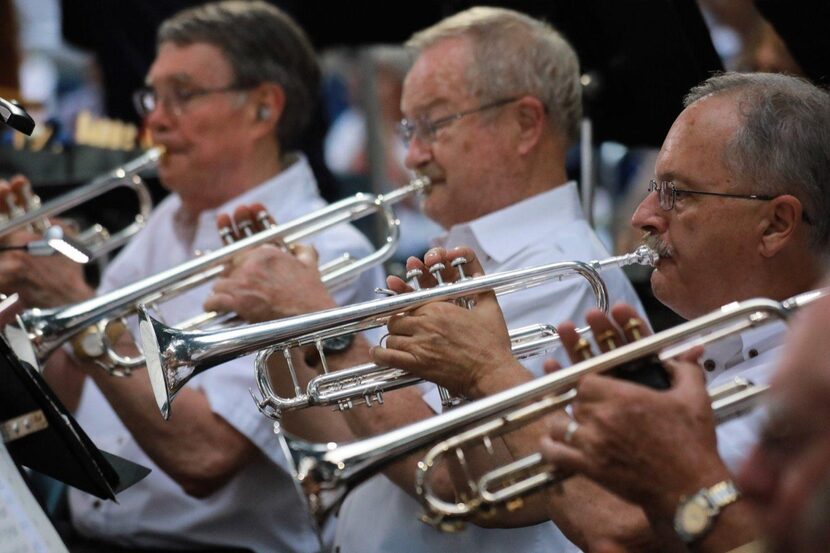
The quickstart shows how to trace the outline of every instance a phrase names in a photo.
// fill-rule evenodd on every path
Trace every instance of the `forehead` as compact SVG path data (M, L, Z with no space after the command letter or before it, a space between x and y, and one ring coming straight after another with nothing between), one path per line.
M701 182L705 184L728 183L733 180L729 170L724 161L727 146L739 127L739 120L736 102L732 97L723 96L704 98L687 107L674 122L660 150L655 167L658 180L674 180L684 182Z
M401 104L402 111L409 116L422 112L427 112L433 107L443 104L459 104L472 96L468 88L466 78L467 70L472 62L472 48L467 38L453 38L441 41L423 50L408 73L404 81Z
M145 80L149 84L157 84L161 83L172 84L180 83L185 84L194 83L204 86L220 86L228 84L234 77L233 69L222 50L216 46L206 43L197 43L181 46L168 42L162 44Z

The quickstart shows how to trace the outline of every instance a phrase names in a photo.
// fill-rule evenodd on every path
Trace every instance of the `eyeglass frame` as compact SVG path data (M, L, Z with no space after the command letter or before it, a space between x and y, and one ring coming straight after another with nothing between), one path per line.
M693 195L716 196L721 197L762 201L769 201L781 196L779 195L745 194L746 195L738 194L698 191L676 188L673 181L658 181L651 178L648 189L649 193L656 191L658 196L658 202L661 208L665 211L669 211L673 209L675 205L677 192ZM667 208L661 192L666 189L671 189L670 202ZM806 212L802 210L802 218L806 223L811 224L811 221Z
M174 88L173 96L166 95L167 98L175 97L175 100L171 103L167 100L170 112L177 117L181 116L185 107L193 100L207 95L221 93L246 91L252 89L256 85L248 85L232 84L227 86L212 88L196 88L190 91L183 92ZM154 88L150 86L144 86L133 92L132 97L135 109L141 117L147 117L161 105L165 100L159 101L158 94ZM152 109L146 107L143 99L148 97L153 98L154 105Z
M403 118L396 126L397 133L407 146L411 143L412 139L417 136L420 140L430 143L434 141L437 131L446 126L464 117L490 109L503 106L521 99L521 95L497 100L466 110L438 118L434 120L430 120L424 116L417 117L413 120Z

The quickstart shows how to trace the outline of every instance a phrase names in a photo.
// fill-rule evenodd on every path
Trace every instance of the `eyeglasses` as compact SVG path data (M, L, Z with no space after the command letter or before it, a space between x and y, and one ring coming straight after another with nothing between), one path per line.
M695 191L676 188L672 181L664 181L658 182L655 180L651 180L648 188L649 192L657 191L658 195L659 204L661 208L667 211L673 209L678 194L703 195L755 200L768 201L773 199L777 196L761 195L745 195L722 193Z
M398 123L397 130L399 135L407 146L415 136L422 141L430 143L434 141L436 133L439 129L452 123L466 116L486 110L502 106L512 102L517 101L520 97L511 97L498 100L467 110L433 120L430 120L424 116L418 117L413 120L403 119Z
M661 181L651 180L649 185L648 192L657 191L659 204L663 210L668 211L674 208L678 194L701 195L764 201L769 201L779 196L775 195L765 195L747 194L747 195L723 193L696 191L676 188L673 182L669 181ZM806 212L802 211L802 218L806 223L811 224L811 221Z
M140 116L147 117L160 105L177 117L181 115L188 103L197 98L212 94L242 91L250 89L250 86L230 85L225 87L211 88L173 88L168 91L161 93L150 87L143 87L133 93L133 101L136 109Z

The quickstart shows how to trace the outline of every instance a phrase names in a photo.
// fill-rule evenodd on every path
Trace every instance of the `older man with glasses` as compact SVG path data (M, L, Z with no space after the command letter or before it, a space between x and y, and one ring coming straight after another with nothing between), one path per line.
M830 112L827 93L804 81L787 76L726 74L714 77L691 91L658 156L654 180L631 222L645 232L645 241L661 254L650 282L657 298L686 319L696 318L731 302L760 296L781 300L812 289L819 282L830 236L830 160L827 147ZM605 376L584 377L571 416L561 411L550 419L543 453L564 475L580 471L616 494L608 493L582 477L571 478L547 497L550 515L571 539L590 550L608 545L629 550L691 548L702 551L722 551L752 540L756 529L731 477L757 437L758 417L743 417L718 427L717 440L705 385L719 386L738 376L765 383L777 357L783 329L781 324L735 335L706 349L699 367L690 360L672 367L671 389L664 393ZM500 390L514 384L521 370L505 351L506 335L490 296L482 296L464 320L477 331L472 340L455 331L461 318L450 308L424 308L391 323L386 347L374 350L374 361L403 368L454 390ZM595 310L587 316L602 352L643 335L648 330L630 306L618 305L613 309L613 319ZM573 323L557 326L573 361L582 361L591 346L577 335ZM541 428L533 427L507 437L512 453L536 450ZM451 359L451 371L435 371L435 360ZM451 262L455 252L440 261Z
M830 239L830 149L830 94L800 79L772 74L725 74L711 78L690 93L659 154L655 169L657 180L631 220L662 255L650 280L656 297L685 318L695 318L731 302L762 296L782 301L819 285ZM671 366L673 381L669 391L658 392L600 377L586 377L580 384L572 419L559 417L544 444L545 457L563 470L582 472L619 495L643 506L654 528L673 529L663 538L680 540L696 551L726 551L753 539L760 530L732 477L758 437L761 418L757 413L715 427L706 386L712 388L739 376L763 385L779 360L793 364L779 348L784 329L780 326L750 330L718 342L701 353L698 366L691 358ZM621 306L614 312L616 325L600 314L591 315L594 334L612 331L617 345L634 338L620 328L632 315ZM570 325L559 326L572 351L577 339Z
M158 170L163 185L173 192L156 208L146 227L107 268L98 291L109 291L192 259L197 251L215 250L223 245L216 228L218 215L242 205L263 204L279 222L287 222L325 206L305 158L294 152L318 96L320 75L312 47L302 30L283 12L263 2L228 1L201 6L181 12L162 24L158 32L158 54L146 77L147 87L134 96L155 143L166 148ZM248 391L253 383L253 360L245 359L219 367L179 392L171 421L160 418L147 378L141 370L129 378L112 378L99 368L85 340L77 340L72 354L61 350L49 362L46 375L70 406L77 407L77 419L100 447L153 469L152 475L119 496L119 503L104 503L73 489L69 495L72 522L79 536L69 543L84 550L115 551L117 545L160 551L178 549L214 551L318 551L320 546L288 473L270 422L258 413ZM354 227L342 225L310 239L324 262L347 253L358 259L371 251L369 243ZM199 287L158 306L161 313L173 323L201 313L206 290ZM381 274L374 269L333 295L338 302L368 299ZM53 273L50 283L68 301L76 299L75 281ZM95 292L87 287L78 294L90 298Z
M403 86L401 134L408 144L406 165L434 183L422 205L424 212L448 231L439 243L446 249L465 244L472 248L489 273L562 261L601 259L609 255L581 213L576 183L567 180L564 155L576 136L581 112L581 92L576 54L559 33L546 24L508 9L474 8L448 18L414 35L408 44L417 56ZM351 492L340 510L335 545L339 552L424 551L563 551L573 548L550 522L544 523L545 515L508 523L535 526L506 530L470 527L459 533L445 535L419 521L421 507L413 497L416 457L405 459ZM323 408L316 412L286 413L281 424L293 433L309 436L309 427L344 416L354 436L367 436L433 415L443 408L437 389L430 384L418 389L410 387L390 394L383 405L367 409L360 405L340 415ZM597 302L585 282L573 281L541 287L504 298L501 305L511 326L517 327L565 318L578 318ZM262 297L293 298L307 306L327 307L326 294L318 282L278 274L262 282ZM329 370L351 366L368 361L368 343L357 337L348 349L328 357ZM632 288L618 268L604 274L612 301L638 302ZM257 317L227 295L208 304L211 308L234 311L254 321ZM341 441L349 436L323 430L316 439ZM320 366L297 368L307 379L317 374ZM278 300L271 316L286 314L285 302ZM229 281L248 282L243 267ZM541 374L541 361L528 363L532 373ZM419 260L409 259L408 268L421 267ZM292 388L284 370L282 384ZM474 337L479 330L465 325ZM426 257L442 256L438 249ZM286 254L285 264L294 263Z

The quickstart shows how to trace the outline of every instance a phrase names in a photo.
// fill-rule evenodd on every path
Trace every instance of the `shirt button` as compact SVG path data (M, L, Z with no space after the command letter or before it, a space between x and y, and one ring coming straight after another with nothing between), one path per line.
M749 358L754 358L758 356L759 354L758 350L754 348L748 351L748 354Z
M101 501L96 499L92 504L92 507L97 510L98 508L99 510L102 504L102 502Z
M714 371L716 367L716 363L714 360L710 359L706 359L703 364L703 368L707 371L710 372Z

